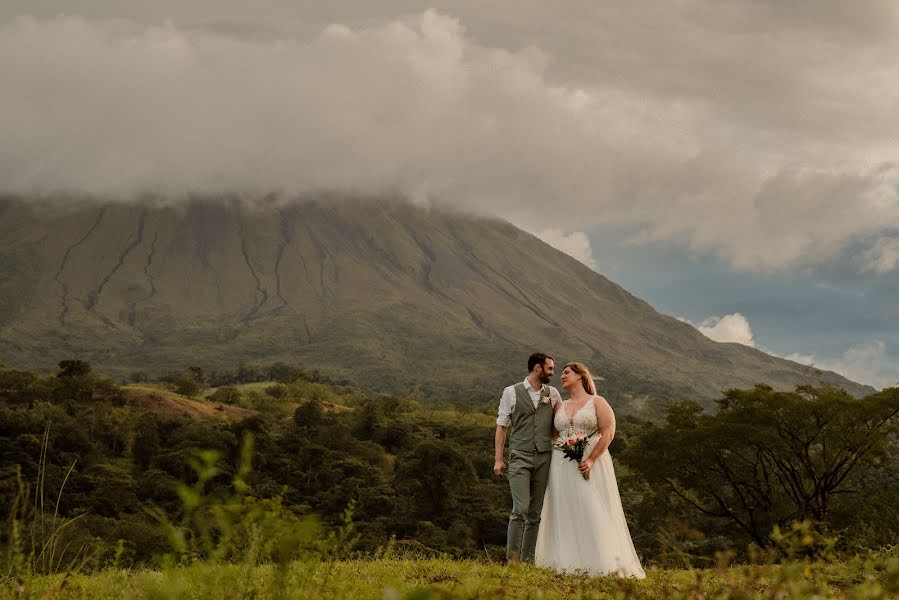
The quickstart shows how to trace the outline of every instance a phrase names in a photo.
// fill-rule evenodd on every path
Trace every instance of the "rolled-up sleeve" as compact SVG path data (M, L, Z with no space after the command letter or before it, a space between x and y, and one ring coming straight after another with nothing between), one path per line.
M498 411L498 417L496 423L499 426L508 427L511 421L511 417L514 406L514 391L511 386L504 389L500 401Z
M550 395L552 406L555 409L562 401L561 396L558 390L554 387L550 387Z

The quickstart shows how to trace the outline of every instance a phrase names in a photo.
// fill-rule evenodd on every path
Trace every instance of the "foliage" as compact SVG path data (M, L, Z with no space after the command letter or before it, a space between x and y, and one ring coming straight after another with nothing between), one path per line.
M8 525L1 538L6 549L4 576L20 578L37 574L45 574L76 569L88 559L86 543L71 548L73 541L68 535L70 527L83 515L65 517L60 514L60 501L62 491L74 468L75 462L69 467L60 485L60 491L51 509L46 487L47 469L47 456L50 428L48 423L41 439L41 453L38 461L37 480L33 487L24 482L20 466L15 466L15 493L9 506Z
M233 384L216 389L207 400L236 396L255 413L211 411L204 418L171 411L179 404L125 402L129 395L91 371L68 376L92 378L91 402L78 401L81 387L63 385L60 378L0 367L0 504L14 507L20 488L16 465L26 486L39 481L62 521L75 519L64 531L71 553L84 546L95 550L79 558L86 571L109 565L156 565L163 555L170 564L185 564L197 558L252 563L334 553L310 542L264 544L261 540L280 540L284 531L309 531L311 535L368 554L388 547L412 549L421 555L500 560L510 503L507 483L492 474L493 417L475 408L440 410L424 405L421 394L381 395L304 379ZM828 388L801 388L788 394L762 387L727 392L713 414L688 401L670 406L664 423L623 415L612 448L624 507L637 548L645 564L677 567L714 566L717 551L738 548L740 560L752 560L756 552L770 560L818 560L864 554L892 543L899 537L896 524L883 516L899 513L894 389L856 401ZM792 554L783 550L785 539L805 539L807 532L815 542ZM274 384L286 387L286 396L277 399L263 392ZM6 524L0 542L11 549L12 529ZM253 468L248 470L247 439L253 439ZM787 487L789 468L799 475L795 489ZM730 514L720 508L715 495L723 499ZM801 535L793 531L793 522L802 523ZM735 529L736 519L752 527ZM9 552L2 566L10 572Z
M136 384L149 382L150 378L149 375L144 371L133 371L129 376L129 381Z
M206 387L201 370L196 367L192 367L186 372L179 376L174 383L174 388L176 392L189 398L193 398L199 395Z
M784 528L794 521L810 520L825 530L850 530L866 526L852 509L862 497L881 497L884 492L876 482L884 481L897 461L897 435L899 431L899 389L894 387L858 400L835 388L802 386L791 392L778 392L761 384L750 390L729 390L719 402L719 411L710 415L693 402L676 403L668 409L666 424L656 427L650 426L624 454L623 459L652 485L671 494L668 511L698 523L706 520L710 533L734 526L739 533L733 541L769 545L769 534L775 526ZM899 522L879 523L870 524L889 529L895 540L899 535ZM894 500L891 508L899 509Z
M231 385L227 385L217 389L211 394L208 396L208 400L216 403L234 405L240 404L241 398L241 391L235 386Z
M283 384L275 384L269 386L265 388L265 393L273 398L280 400L287 399L289 391L287 386Z
M183 507L180 524L173 523L164 512L157 510L150 511L162 525L173 551L158 558L165 565L182 564L200 559L215 562L245 562L256 563L277 560L282 562L295 559L308 550L311 542L317 535L318 523L313 517L300 517L282 504L280 496L270 499L258 499L252 496L246 480L250 472L254 438L249 433L244 436L238 467L231 480L231 489L215 495L207 492L207 485L222 473L219 453L213 450L200 451L188 460L194 476L194 484L179 483L176 488Z
M300 381L316 383L338 384L317 370L312 370L296 365L290 365L281 361L266 365L241 364L235 371L222 370L212 371L209 377L209 383L214 386L234 385L252 383L273 381L284 384Z
M720 600L773 600L783 598L847 598L851 600L886 600L899 594L899 560L894 556L871 556L843 562L797 562L781 565L754 565L728 566L726 560L710 569L649 569L646 580L638 581L613 577L589 578L576 574L564 575L525 565L510 567L484 561L406 556L393 545L381 557L338 561L297 561L284 565L272 564L255 567L201 562L160 572L140 570L108 570L92 575L43 577L8 585L7 594L13 595L12 585L19 585L20 594L30 597L51 597L63 589L73 597L108 598L135 597L168 598L252 597L261 599L296 598L319 600L383 599L388 600L492 600L496 599L559 600L615 600L625 598L701 600L708 597Z

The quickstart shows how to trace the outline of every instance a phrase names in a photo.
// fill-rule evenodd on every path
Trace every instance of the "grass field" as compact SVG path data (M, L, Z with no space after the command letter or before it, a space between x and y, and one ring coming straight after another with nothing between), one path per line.
M862 560L832 563L792 563L784 565L741 566L704 570L672 569L648 569L645 581L563 575L531 566L508 567L484 562L441 559L374 559L319 562L296 562L283 566L214 565L207 563L163 571L145 570L109 570L90 575L55 575L10 582L2 588L3 598L264 598L425 600L430 599L561 599L652 598L896 598L899 591L899 565L896 561L866 562Z

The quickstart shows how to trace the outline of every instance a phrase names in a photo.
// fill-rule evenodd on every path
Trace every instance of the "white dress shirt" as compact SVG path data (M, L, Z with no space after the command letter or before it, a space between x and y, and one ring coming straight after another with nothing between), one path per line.
M497 425L507 427L511 421L511 416L514 410L516 403L516 393L513 386L508 386L503 391L500 401L497 421ZM557 389L551 386L543 385L536 389L532 388L529 380L525 377L524 385L531 398L534 408L536 409L543 389L548 388L549 392L549 396L553 409L561 402L561 396Z

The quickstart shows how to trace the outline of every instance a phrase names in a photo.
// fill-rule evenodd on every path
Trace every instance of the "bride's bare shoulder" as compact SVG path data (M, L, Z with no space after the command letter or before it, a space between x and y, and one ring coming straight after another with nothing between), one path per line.
M611 407L607 400L601 395L594 395L592 399L595 406L599 409L603 409L605 408L611 410Z

